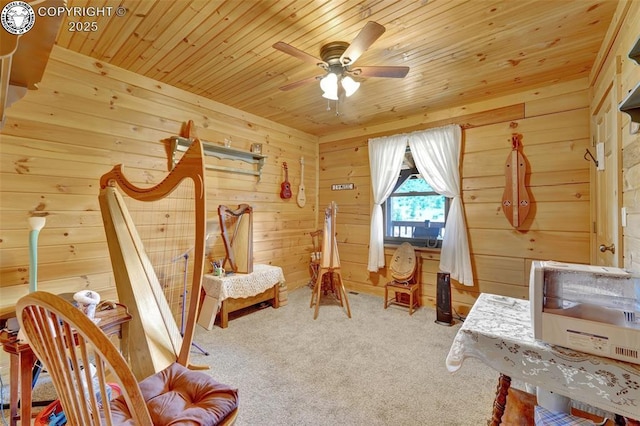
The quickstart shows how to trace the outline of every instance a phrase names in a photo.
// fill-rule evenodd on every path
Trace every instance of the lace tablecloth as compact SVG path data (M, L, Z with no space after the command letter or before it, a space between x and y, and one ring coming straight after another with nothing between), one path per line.
M535 340L531 326L530 305L528 301L489 294L481 294L456 336L446 360L447 370L454 372L460 368L465 358L473 356L503 374L595 407L635 419L640 419L640 365L628 363L609 358L591 355Z
M261 293L279 283L284 284L285 280L281 267L263 264L256 264L253 268L253 272L249 274L234 274L221 277L209 274L205 274L203 278L203 287L207 295L216 298L220 302L228 298L247 298Z

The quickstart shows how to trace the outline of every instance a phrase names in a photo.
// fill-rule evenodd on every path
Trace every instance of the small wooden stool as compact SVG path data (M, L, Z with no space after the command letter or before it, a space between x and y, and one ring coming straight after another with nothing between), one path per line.
M384 307L386 310L389 304L396 304L408 307L409 309L409 314L412 315L414 308L420 307L420 300L419 291L420 287L419 283L408 283L393 281L385 284L385 302ZM389 289L390 289L396 294L389 298Z
M409 314L412 315L414 308L420 307L420 281L419 279L420 273L414 248L410 244L405 242L396 249L389 267L393 281L389 282L385 285L384 304L386 310L389 304L397 304L402 306L409 307ZM394 292L393 298L389 298L389 289Z

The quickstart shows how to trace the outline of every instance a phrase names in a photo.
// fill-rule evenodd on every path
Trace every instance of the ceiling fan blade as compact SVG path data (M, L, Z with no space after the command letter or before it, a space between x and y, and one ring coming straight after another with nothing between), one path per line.
M410 69L409 67L399 66L362 66L364 67L359 67L350 71L354 76L363 77L373 77L396 78L404 78L408 73Z
M288 84L279 88L280 90L285 91L292 90L310 83L315 81L320 77L318 76L313 76L315 77L311 77L298 81Z
M373 21L369 21L364 27L345 51L340 58L340 62L344 65L351 65L385 32L385 27Z
M311 55L288 44L283 42L278 42L273 45L273 49L274 48L306 62L326 68L328 65L323 61Z

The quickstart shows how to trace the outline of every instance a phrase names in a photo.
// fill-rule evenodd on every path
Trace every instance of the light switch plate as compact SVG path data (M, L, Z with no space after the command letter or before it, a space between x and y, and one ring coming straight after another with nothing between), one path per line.
M596 145L596 154L597 166L597 170L601 171L605 170L605 145L602 141Z

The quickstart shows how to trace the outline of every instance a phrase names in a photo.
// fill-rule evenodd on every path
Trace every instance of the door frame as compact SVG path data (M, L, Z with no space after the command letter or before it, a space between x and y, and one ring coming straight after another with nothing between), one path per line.
M590 125L590 133L592 150L595 156L597 140L596 118L607 101L611 101L614 115L611 128L614 133L613 137L616 142L616 152L612 154L615 159L616 192L615 197L616 206L612 217L616 231L616 241L607 242L598 240L598 218L597 211L599 194L597 188L598 173L604 173L598 170L594 163L590 168L591 220L592 225L590 239L590 264L598 264L600 244L615 243L615 254L611 256L612 261L610 266L622 267L624 250L623 243L623 229L621 225L622 191L622 151L621 146L622 142L621 115L617 107L621 97L620 75L622 58L618 55L614 61L614 65L610 73L611 78L604 78L594 87L589 119Z

